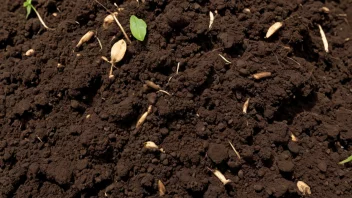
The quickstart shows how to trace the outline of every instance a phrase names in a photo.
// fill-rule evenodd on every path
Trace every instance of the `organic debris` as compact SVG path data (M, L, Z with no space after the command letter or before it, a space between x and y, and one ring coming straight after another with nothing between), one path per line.
M27 56L31 56L34 55L35 52L34 49L28 49L30 50L26 51L25 55Z
M266 37L264 38L269 38L271 36L279 29L283 26L283 23L281 22L277 22L273 24L268 30L266 34Z
M154 89L159 91L161 88L160 86L151 81L147 80L144 82L150 87Z
M95 34L94 31L88 31L80 40L76 46L76 48L78 48L84 43L88 42L93 36Z
M166 190L165 186L160 179L159 181L158 179L158 186L159 196L164 196L166 194Z
M225 57L220 54L218 54L225 62L225 64L231 64L231 62L225 58Z
M214 19L214 15L213 12L209 11L210 22L209 23L209 30L210 30L213 24L215 17Z
M138 121L137 120L136 128L139 128L145 121L149 113L150 114L152 110L152 106L151 104L148 108L148 110L143 114L142 115Z
M325 13L329 13L330 11L330 9L326 7L322 7L321 9L320 7L320 11L324 12Z
M119 14L117 12L113 12L115 13L110 14L104 18L103 27L104 29L108 29L108 27L112 24L110 23L114 22L114 15L115 17Z
M243 113L245 113L246 115L247 111L249 104L250 98L248 98L245 102L243 106Z
M113 72L113 68L117 62L121 61L124 56L127 49L127 45L125 41L122 39L121 39L112 46L111 51L111 61L110 59L111 66L109 76L109 78L113 78L114 77Z
M215 176L224 184L222 185L225 185L231 182L231 180L225 178L225 177L220 171L215 169L216 170L213 170L209 168L207 169L211 171L212 171Z
M101 3L97 0L94 1L96 2L100 5L109 13L111 14L109 15L112 15L114 19L124 35L126 39L130 44L131 42L131 41L126 33L124 29L118 20L116 16Z
M154 142L150 141L148 141L144 143L144 148L148 149L149 150L155 151L158 150L163 153L165 153L164 149L163 148L159 148L159 146L157 146Z
M297 184L298 190L304 195L310 195L311 193L310 187L304 182L302 181L298 181Z
M320 25L318 25L322 39L325 51L328 53L329 51L328 46L328 42L326 38L325 33Z
M271 72L259 72L261 73L257 73L253 75L253 79L254 78L258 80L263 78L270 77L271 76Z

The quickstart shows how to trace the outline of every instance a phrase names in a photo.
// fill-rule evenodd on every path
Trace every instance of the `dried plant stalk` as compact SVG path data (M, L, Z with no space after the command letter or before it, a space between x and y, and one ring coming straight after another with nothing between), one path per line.
M257 79L257 80L271 76L271 72L259 72L261 73L257 73L253 75L253 78Z
M322 39L325 51L328 53L329 51L328 46L328 42L326 38L325 33L320 25L318 25Z
M231 142L229 141L228 141L230 145L234 151L236 155L238 158L239 159L241 159L241 157L239 153L235 148Z
M266 37L264 38L269 38L271 36L279 29L283 26L283 23L281 22L277 22L273 24L268 30L266 34Z

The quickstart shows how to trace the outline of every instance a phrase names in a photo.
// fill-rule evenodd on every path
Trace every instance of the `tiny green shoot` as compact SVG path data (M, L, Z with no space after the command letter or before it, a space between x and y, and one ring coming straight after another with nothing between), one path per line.
M350 156L344 160L338 163L341 165L352 161L352 155Z
M134 15L133 14L130 18L130 27L132 34L136 39L140 41L144 41L147 31L147 25L144 20L140 19Z
M48 27L45 23L40 15L36 9L32 4L32 0L25 0L24 4L23 2L23 7L25 7L27 11L26 17L27 19L30 14L32 9L35 12L38 17L39 20L45 28L49 30L53 30L53 29Z

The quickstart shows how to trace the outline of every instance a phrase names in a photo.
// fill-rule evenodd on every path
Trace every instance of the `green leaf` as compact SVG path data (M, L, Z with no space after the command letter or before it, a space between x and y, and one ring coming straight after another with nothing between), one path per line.
M344 164L348 162L351 162L352 160L352 156L349 157L344 160L338 163L340 164Z
M33 7L32 6L31 1L33 0L27 0L23 3L23 7L25 7L27 11L26 18L28 18L29 14L30 14Z
M27 12L26 17L27 19L30 14L32 9L32 7L31 6L27 6L26 8Z
M133 14L130 18L130 27L132 34L136 39L140 41L144 41L147 31L147 25L144 20L138 18L134 15Z

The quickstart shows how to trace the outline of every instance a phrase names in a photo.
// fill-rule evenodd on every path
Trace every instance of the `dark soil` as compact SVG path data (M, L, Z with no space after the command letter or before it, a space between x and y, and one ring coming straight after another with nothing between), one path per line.
M129 17L134 14L148 23L148 33L144 43L133 39L125 56L114 71L115 79L108 79L110 64L102 60L101 55L110 58L110 47L124 36L115 23L105 30L101 26L107 12L92 0L38 0L34 5L52 31L45 30L33 11L27 21L21 0L5 0L0 6L0 197L158 197L158 179L164 183L167 191L165 197L301 197L295 183L302 180L311 187L312 197L351 197L352 189L351 164L337 165L340 161L352 154L352 39L352 0L277 0L273 1L253 0L148 0L139 4L134 0L100 1L110 9L115 10L114 2L124 10L117 16L130 36ZM77 42L89 30L97 31L103 47L101 51L96 37L75 50ZM268 28L277 21L284 21L284 26L269 39L264 38ZM232 182L225 187L207 168L220 170ZM146 80L154 81L173 96L142 87ZM153 141L164 149L165 153L147 151L142 147L145 141ZM135 129L136 121L153 104L153 110L142 127ZM318 25L324 29L329 43L329 53L325 53ZM258 72L272 72L271 77L255 80L250 76ZM209 11L217 13L212 29L208 31ZM243 159L237 158L227 141L232 142ZM241 111L246 98L250 99L247 115ZM28 57L23 54L33 47L35 56ZM232 63L226 65L218 54L225 56ZM291 140L291 132L299 139L296 143ZM330 9L329 13L321 12L323 5ZM248 7L252 13L243 12ZM175 73L180 62L179 74Z

